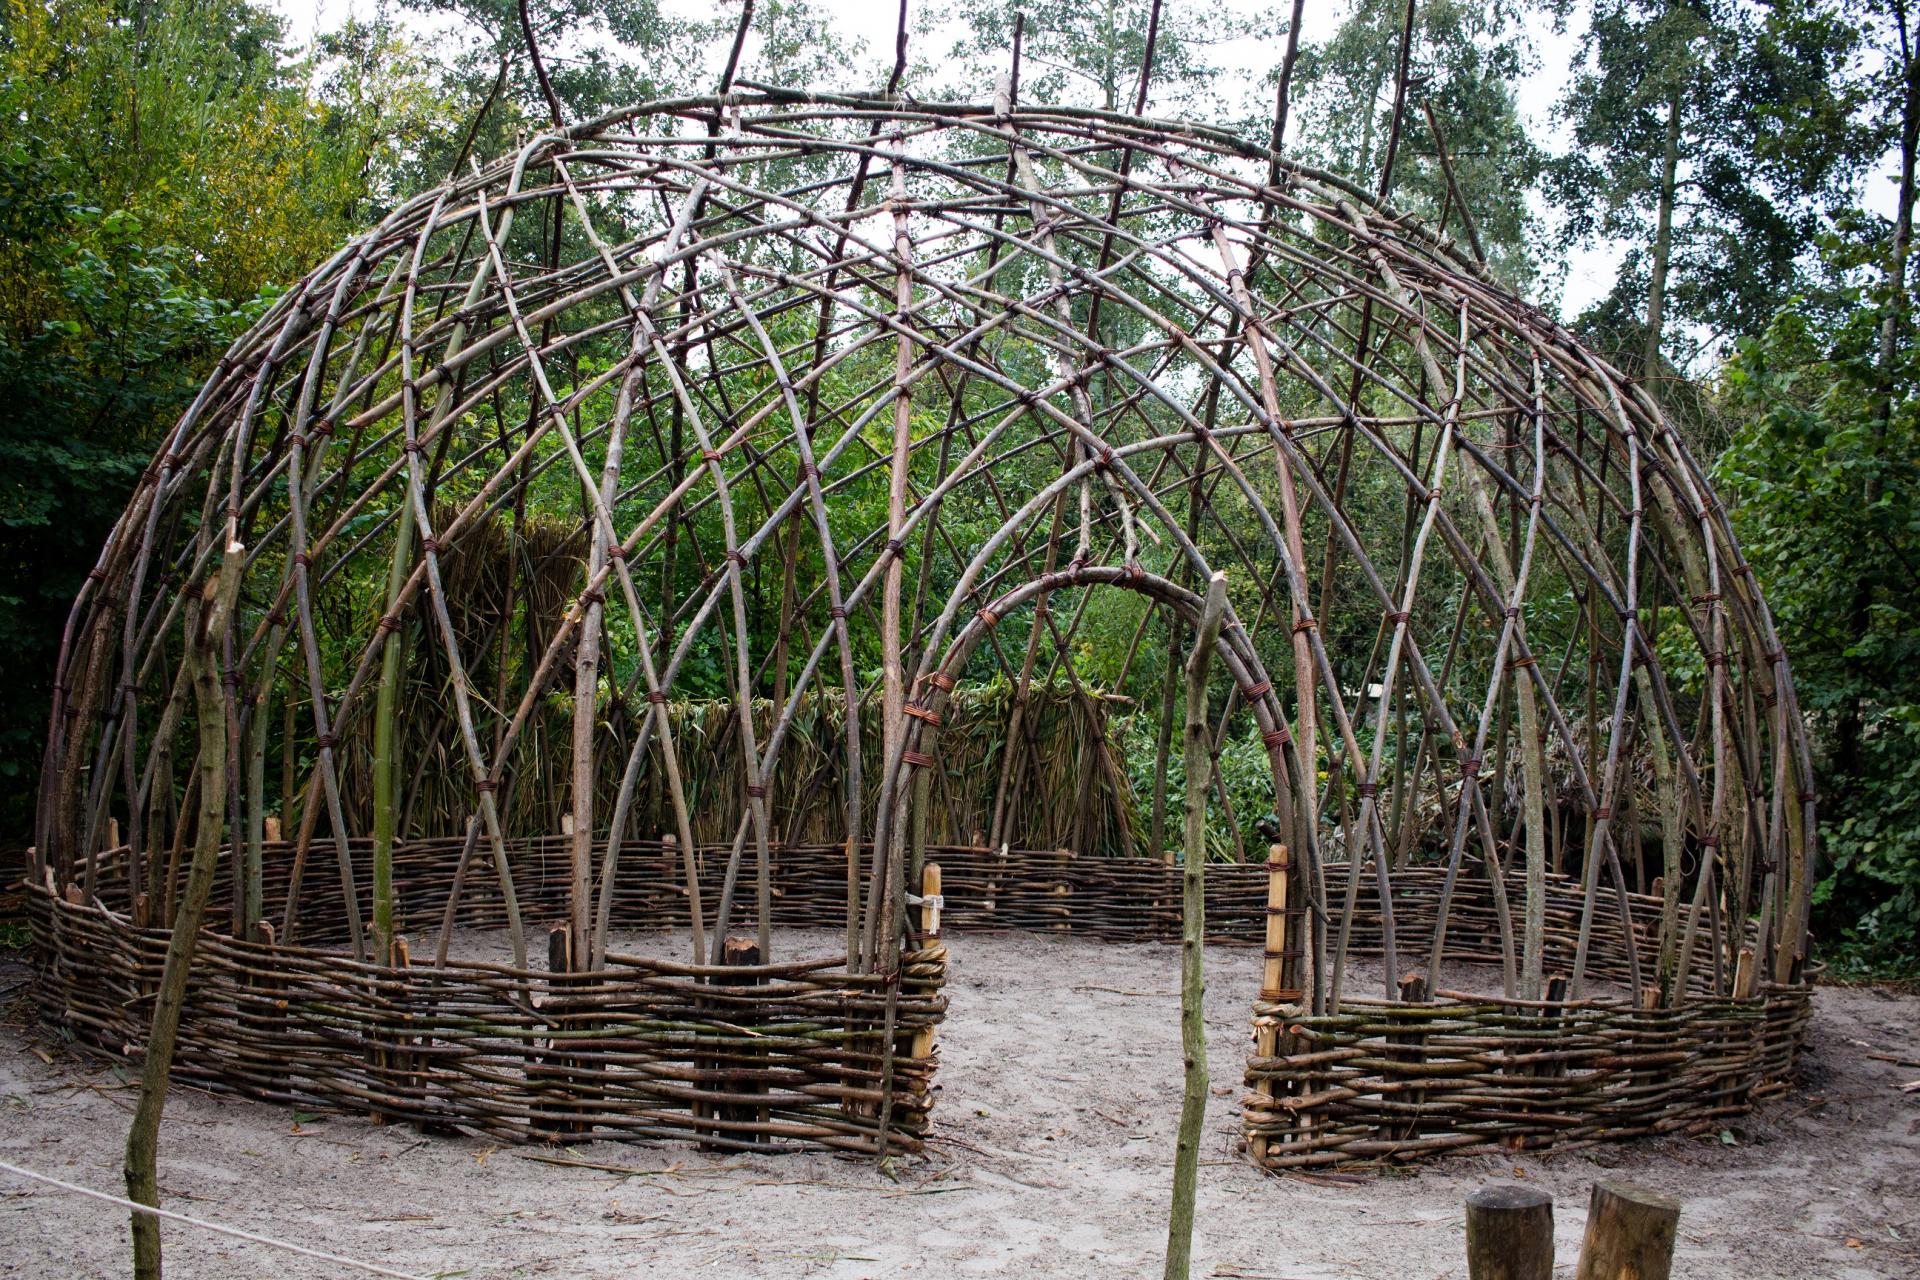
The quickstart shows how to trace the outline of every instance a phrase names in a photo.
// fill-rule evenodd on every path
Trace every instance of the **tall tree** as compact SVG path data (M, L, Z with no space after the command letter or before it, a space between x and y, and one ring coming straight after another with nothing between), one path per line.
M702 56L722 34L731 35L735 18L724 14L707 23L667 14L656 0L527 0L523 24L521 0L400 0L405 10L453 19L437 42L445 89L454 101L468 104L460 119L479 122L464 146L475 156L488 159L503 152L526 130L550 125L550 111L539 75L544 70L566 123L587 121L619 107L713 87L702 76ZM415 155L406 179L415 188L444 178L465 136L456 134ZM378 21L390 31L403 21L390 13ZM541 56L537 67L528 45L528 29ZM764 6L759 20L766 23L776 6Z
M1871 49L1863 126L1888 147L1896 173L1892 218L1851 211L1821 240L1819 265L1825 287L1783 311L1762 335L1742 343L1726 369L1720 398L1739 425L1718 464L1720 485L1768 591L1792 656L1800 700L1819 735L1821 842L1826 873L1816 892L1816 930L1841 960L1880 969L1920 970L1920 684L1920 368L1910 308L1910 249L1920 122L1920 70L1914 21L1903 0L1886 0L1860 10Z
M52 5L6 0L0 42L0 640L10 677L0 688L0 778L17 778L36 769L58 639L67 608L162 430L182 408L220 349L273 294L337 244L355 216L373 137L308 94L307 68L291 59L275 16L246 0L184 0L170 4L82 0ZM27 831L28 787L0 785L0 829Z
M1871 151L1871 132L1857 126L1858 82L1847 73L1860 42L1857 24L1827 0L1783 0L1761 7L1730 0L1592 0L1579 61L1558 107L1575 146L1551 165L1548 187L1562 214L1560 239L1566 247L1607 238L1630 246L1614 290L1581 320L1587 330L1640 369L1689 368L1698 354L1736 335L1762 331L1772 313L1805 283L1811 262L1807 249L1828 214L1848 201Z
M1453 0L1415 0L1409 48L1408 91L1400 107L1400 138L1393 144L1401 42L1408 12L1407 0L1360 0L1331 36L1304 49L1294 78L1299 117L1297 153L1370 189L1378 189L1389 150L1395 153L1389 201L1465 237L1461 211L1456 207L1423 106L1431 106L1460 190L1495 270L1511 283L1523 287L1537 271L1527 198L1540 176L1543 157L1520 118L1512 85L1532 66L1534 54L1525 30L1526 0L1502 0L1490 6Z
M1048 101L1130 111L1153 16L1152 0L950 0L949 4L929 8L922 20L923 30L959 29L951 50L949 81L938 87L963 97L980 97L1007 68L1016 20L1023 20L1021 95L1026 101ZM1236 36L1254 33L1256 27L1219 6L1168 7L1154 38L1151 108L1155 114L1187 114L1206 119L1225 115L1219 93L1221 70L1211 57L1212 47Z

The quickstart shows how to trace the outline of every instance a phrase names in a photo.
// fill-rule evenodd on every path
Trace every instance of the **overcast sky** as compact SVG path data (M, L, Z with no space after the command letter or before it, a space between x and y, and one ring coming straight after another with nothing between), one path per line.
M1578 32L1556 32L1542 22L1532 34L1538 64L1517 86L1517 102L1535 139L1551 151L1564 146L1564 133L1553 120L1553 105L1578 49ZM814 7L828 19L841 36L862 43L874 68L890 62L898 9L888 0L814 0ZM1622 246L1602 243L1572 253L1563 281L1544 281L1542 302L1559 305L1571 316L1609 291L1622 254ZM289 20L291 36L299 43L340 24L350 13L371 11L375 0L269 0ZM1280 61L1281 48L1251 36L1215 46L1212 61L1250 90ZM1345 4L1311 3L1304 9L1303 40L1313 42L1329 34L1349 9ZM952 37L938 32L921 34L910 54L929 61L946 53ZM711 0L663 0L662 8L691 17L709 17L717 10ZM1181 4L1201 2L1245 13L1255 12L1251 0L1170 0L1163 12L1177 18ZM1876 175L1866 203L1891 214L1892 199L1884 175ZM711 55L716 75L726 50L717 44ZM743 73L752 76L752 48L748 49ZM1276 12L1274 3L1260 7L1267 15Z

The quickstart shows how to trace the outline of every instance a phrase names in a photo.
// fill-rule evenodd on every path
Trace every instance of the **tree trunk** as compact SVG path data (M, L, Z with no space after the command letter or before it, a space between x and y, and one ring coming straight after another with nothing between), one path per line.
M1681 107L1682 89L1676 84L1669 98L1656 233L1645 320L1646 333L1642 379L1653 379L1657 371L1664 317L1665 297L1671 254L1671 231L1676 188L1682 113Z
M1878 361L1881 384L1874 408L1872 457L1880 457L1897 393L1895 366L1906 309L1906 278L1914 206L1916 145L1920 135L1920 61L1916 61L1909 37L1904 3L1896 3L1894 10L1899 32L1902 67L1901 164L1892 245L1886 269L1887 298L1879 336ZM1834 776L1844 781L1858 776L1865 711L1859 699L1853 699L1842 709L1835 727ZM1856 574L1848 609L1847 635L1857 640L1869 631L1873 596L1872 574ZM1878 474L1869 469L1863 492L1864 509L1870 511L1882 495Z
M1152 856L1171 861L1171 851L1166 839L1167 788L1173 724L1179 678L1175 663L1183 628L1178 616L1169 611L1168 622L1167 670L1164 675L1157 731L1154 767L1150 835Z

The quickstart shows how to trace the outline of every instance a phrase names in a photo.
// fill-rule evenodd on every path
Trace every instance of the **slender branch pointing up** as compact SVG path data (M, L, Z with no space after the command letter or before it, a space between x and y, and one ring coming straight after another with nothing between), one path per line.
M745 0L742 13L724 70L721 77L718 92L724 94L730 91L739 66L745 40L749 31L755 10L755 0Z
M548 105L554 127L559 130L565 128L562 110L542 60L529 11L528 0L519 0L518 11L524 37L540 89Z

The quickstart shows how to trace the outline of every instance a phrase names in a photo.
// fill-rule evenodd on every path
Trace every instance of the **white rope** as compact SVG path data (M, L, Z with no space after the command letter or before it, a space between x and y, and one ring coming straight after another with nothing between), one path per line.
M72 1193L118 1205L133 1211L180 1222L218 1233L398 1280L427 1280L422 1277L193 1217L173 1211L146 1206L118 1196L75 1184L0 1161L0 1170Z

